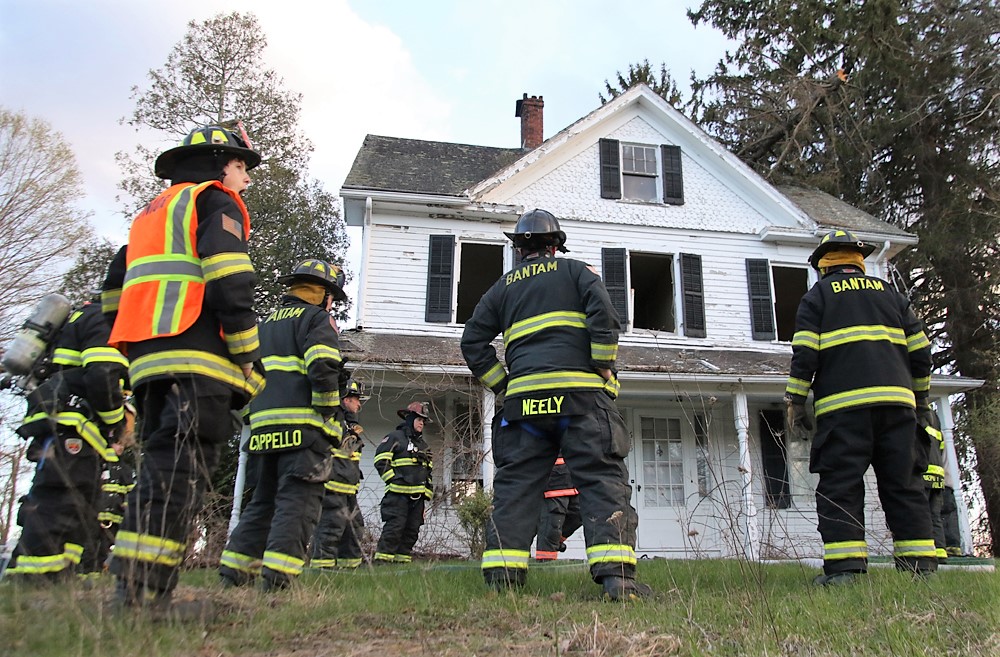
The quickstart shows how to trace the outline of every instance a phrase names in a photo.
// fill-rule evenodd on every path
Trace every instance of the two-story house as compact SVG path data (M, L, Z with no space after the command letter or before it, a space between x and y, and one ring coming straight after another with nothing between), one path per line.
M635 441L629 463L639 523L637 553L664 556L816 557L822 554L815 519L814 478L808 471L809 437L786 432L783 400L797 303L817 277L806 261L821 235L834 226L849 228L866 241L881 245L867 262L869 272L888 278L888 261L917 238L815 189L772 186L644 85L637 86L543 141L543 99L525 95L515 106L522 123L522 147L498 148L368 135L341 190L348 225L363 227L356 328L342 335L356 375L372 384L373 396L362 416L369 436L378 439L397 424L395 410L416 399L431 400L438 422L427 431L436 453L438 494L418 549L458 551L452 506L476 486L491 486L492 468L489 449L494 397L470 375L458 350L462 329L483 292L515 264L511 243L504 237L524 210L539 207L559 217L572 257L590 263L601 273L623 322L618 362L622 389L618 404ZM977 381L935 375L932 385L955 468L949 396L975 386ZM892 553L872 479L868 487L870 547ZM361 500L375 532L381 481L369 474ZM364 463L369 473L372 448L367 448Z

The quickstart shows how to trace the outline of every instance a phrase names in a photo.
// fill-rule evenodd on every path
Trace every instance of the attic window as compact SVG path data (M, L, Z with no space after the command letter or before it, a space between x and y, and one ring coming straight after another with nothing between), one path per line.
M613 139L600 139L599 144L599 153L601 197L608 199L622 199L678 205L684 204L681 147L673 145L661 145L625 144Z
M653 201L657 200L657 173L656 148L649 146L622 144L622 180L623 198L632 200Z

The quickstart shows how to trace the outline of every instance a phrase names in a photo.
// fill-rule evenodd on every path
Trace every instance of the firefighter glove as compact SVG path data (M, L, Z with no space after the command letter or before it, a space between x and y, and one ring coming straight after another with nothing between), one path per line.
M787 410L787 423L790 431L799 428L807 431L813 431L813 424L806 411L804 403L786 398Z

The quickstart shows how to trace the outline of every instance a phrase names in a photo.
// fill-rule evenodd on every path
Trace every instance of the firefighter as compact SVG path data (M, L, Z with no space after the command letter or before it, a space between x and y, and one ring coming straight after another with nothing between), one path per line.
M429 402L414 402L396 412L402 422L380 442L374 457L374 465L386 485L381 505L381 517L384 523L374 556L374 564L407 563L412 561L411 551L419 537L419 530L423 523L425 502L431 500L433 495L432 473L433 465L430 451L423 435L424 426L433 422L430 416Z
M107 345L110 328L101 312L99 303L89 302L70 315L57 340L53 354L54 373L28 395L27 413L17 432L21 437L31 440L26 457L37 464L31 488L18 514L22 532L15 550L13 566L7 571L31 582L65 581L73 577L86 545L90 543L97 528L92 516L96 502L102 463L118 461L113 446L124 424L125 415L120 383L128 364L123 355Z
M310 567L321 569L340 568L356 568L362 564L361 540L364 532L364 520L357 501L357 495L362 477L360 464L363 428L357 421L363 402L368 399L361 382L350 378L341 392L341 404L344 409L344 423L345 437L341 447L333 450L333 470L330 480L326 482L322 513L313 538L313 546Z
M948 558L942 512L945 484L945 446L943 434L940 430L940 423L935 413L922 414L918 419L917 438L922 454L927 463L927 467L923 474L924 487L926 491L932 523L936 554L939 564L945 562Z
M620 391L615 369L620 323L601 278L583 261L555 258L556 251L565 252L566 236L553 214L536 208L520 216L513 234L507 233L523 262L501 277L482 298L465 327L461 343L462 353L472 373L505 400L493 421L493 454L497 468L494 484L494 508L482 564L484 579L494 590L522 586L526 580L530 548L547 477L558 454L562 453L579 490L590 573L611 600L627 600L651 594L649 587L635 582L637 514L629 502L631 494L625 460L631 445L629 433L614 401ZM507 370L498 359L492 340L503 332Z
M257 475L252 496L221 557L220 576L225 585L246 585L260 575L262 590L282 589L303 571L307 545L321 513L325 482L330 478L333 459L331 449L341 446L343 415L339 391L341 380L346 381L338 336L329 312L334 302L345 300L343 272L336 266L314 258L300 262L292 273L277 280L289 286L278 309L268 315L261 327L262 353L269 385L250 405L251 434L247 446Z
M109 269L101 305L110 316L117 310L110 341L130 357L129 375L139 416L138 437L144 458L138 483L128 496L128 510L117 538L111 568L118 578L117 599L121 607L149 609L153 613L186 613L171 606L171 594L176 585L194 516L199 512L205 487L217 467L221 450L235 432L230 410L242 408L264 385L263 375L253 367L259 359L259 342L253 302L256 277L246 249L251 219L240 195L250 183L249 173L262 159L243 138L218 125L194 129L175 147L160 154L155 163L155 174L173 183L138 214L131 226L127 248L119 253Z
M569 470L561 454L556 460L549 477L544 494L544 504L541 511L538 523L535 556L536 561L549 561L558 559L558 553L566 550L565 542L582 524L579 502L579 492L573 485Z
M917 457L915 410L927 416L931 361L929 342L907 299L890 288L886 281L865 275L864 258L875 249L845 230L834 230L825 235L808 260L820 274L820 281L802 297L797 313L790 373L786 390L790 426L813 429L804 404L811 388L817 427L811 448L810 471L820 476L816 494L819 530L824 544L824 573L813 580L819 586L845 584L867 570L868 548L865 540L864 475L869 466L874 467L881 501L893 539L896 567L924 576L934 571L937 565L930 515L921 477L925 467Z
M83 557L79 569L80 574L103 573L111 548L124 517L128 492L135 486L135 473L133 452L129 449L134 445L134 410L126 401L126 425L117 441L111 446L119 460L105 463L101 474L100 491L95 511L98 528L91 536L91 543L85 546Z

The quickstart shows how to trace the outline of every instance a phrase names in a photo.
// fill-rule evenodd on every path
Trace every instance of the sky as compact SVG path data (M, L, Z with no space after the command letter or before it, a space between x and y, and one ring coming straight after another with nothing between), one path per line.
M126 242L127 230L116 195L120 173L113 156L148 138L120 121L133 110L132 88L148 89L150 70L163 67L171 48L183 38L187 23L234 11L256 14L268 41L264 62L282 78L286 89L302 94L300 126L315 146L308 173L334 195L339 191L366 133L510 148L520 145L520 120L514 117L514 102L525 94L543 96L546 139L596 108L606 79L646 58L657 71L662 61L682 88L693 71L704 78L732 44L707 25L694 28L684 13L698 0L332 0L316 1L132 0L0 0L0 106L48 121L71 144L85 182L81 208L90 212L97 232L118 244ZM347 270L355 268L361 233L352 228ZM158 138L147 145L159 151L177 142Z

